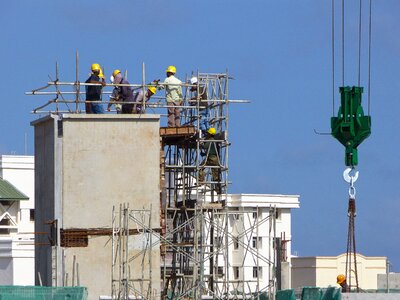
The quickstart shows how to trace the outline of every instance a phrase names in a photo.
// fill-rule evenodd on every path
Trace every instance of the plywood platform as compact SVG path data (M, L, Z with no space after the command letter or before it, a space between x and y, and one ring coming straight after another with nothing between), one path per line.
M160 127L160 136L162 139L163 144L176 144L184 142L196 141L195 140L196 131L194 126L183 126L181 127Z

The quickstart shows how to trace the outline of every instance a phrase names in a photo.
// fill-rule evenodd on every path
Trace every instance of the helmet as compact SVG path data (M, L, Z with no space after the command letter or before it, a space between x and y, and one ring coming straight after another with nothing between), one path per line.
M337 282L338 284L342 284L345 280L346 282L346 276L342 274L339 274L337 277Z
M118 69L115 69L112 74L113 78L114 77L118 74L122 72Z
M190 80L190 82L192 85L197 83L198 82L198 78L196 77L192 77Z
M172 65L170 66L168 66L168 68L166 70L167 73L171 73L175 74L176 72L176 67Z
M207 133L209 133L211 135L215 135L216 133L216 129L214 127L210 127L207 131Z
M100 71L101 69L100 65L96 63L94 63L93 65L92 63L91 70L94 71Z
M152 92L152 94L155 94L157 90L158 89L154 86L150 86L149 85L148 90Z

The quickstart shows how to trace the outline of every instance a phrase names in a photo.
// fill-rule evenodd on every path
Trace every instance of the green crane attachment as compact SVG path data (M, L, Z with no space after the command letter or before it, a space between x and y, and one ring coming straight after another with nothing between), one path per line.
M345 162L346 166L355 167L358 163L358 157L357 148L371 133L371 116L364 116L364 112L361 104L363 88L354 86L352 87L347 86L345 87L340 87L339 90L341 94L341 105L338 112L338 117L331 117L331 135L337 139L346 148L345 155Z

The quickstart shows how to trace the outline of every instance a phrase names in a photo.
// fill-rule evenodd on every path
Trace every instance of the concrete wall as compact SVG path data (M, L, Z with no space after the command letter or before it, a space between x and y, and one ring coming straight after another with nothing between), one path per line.
M386 290L388 285L389 287L389 289L396 289L400 290L400 273L389 273L388 275L386 274L378 274L377 278L378 282L378 289L381 289Z
M33 122L35 128L36 192L37 206L41 211L37 219L37 230L47 230L42 226L46 220L57 219L60 229L83 229L112 228L112 209L115 205L118 211L120 203L128 203L131 209L151 209L152 228L160 228L159 212L160 170L159 166L160 158L159 117L155 115L63 115L61 120L56 114ZM57 252L57 285L65 283L67 273L70 286L72 280L74 256L78 267L75 271L75 285L79 276L80 284L88 287L89 299L98 299L100 295L111 295L111 257L112 253L110 236L89 236L88 247L76 247L52 250ZM51 278L47 277L51 263L51 247L37 248L36 268L46 275L45 285L51 285ZM159 247L155 247L151 254L154 263L152 267L154 280L152 288L159 292L160 257Z
M292 265L292 270L291 274L292 278L292 288L300 288L306 286L316 286L316 257L292 257L291 261Z
M52 273L51 258L52 250L49 244L48 236L50 233L50 226L45 222L61 218L61 216L55 214L56 195L55 190L56 178L55 174L57 133L57 121L50 117L46 117L32 123L35 127L34 133L35 141L34 140L35 148L35 232L49 233L45 234L35 235L35 284L40 286L39 273L44 286L52 286Z

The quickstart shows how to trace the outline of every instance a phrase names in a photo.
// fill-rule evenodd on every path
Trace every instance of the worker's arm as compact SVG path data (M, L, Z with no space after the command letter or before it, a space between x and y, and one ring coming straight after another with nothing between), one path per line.
M107 85L106 84L105 80L104 79L103 77L101 80L101 81L94 80L92 79L87 82L90 83L98 83L102 85L103 86Z
M119 101L119 91L117 87L115 87L112 92L111 96L110 97L110 101ZM108 103L108 105L107 110L110 111L111 107L114 104L112 103Z

